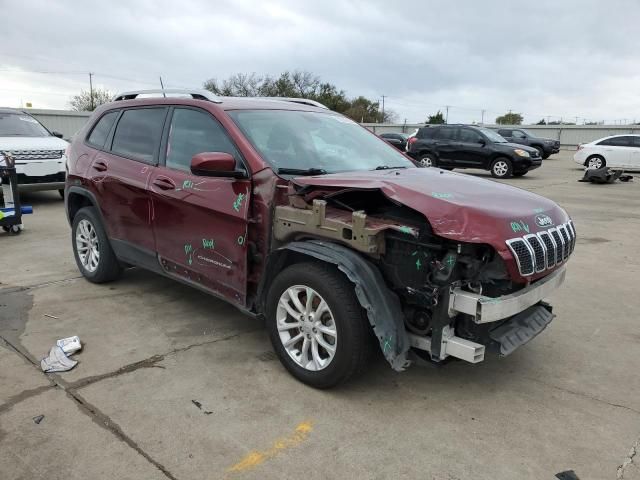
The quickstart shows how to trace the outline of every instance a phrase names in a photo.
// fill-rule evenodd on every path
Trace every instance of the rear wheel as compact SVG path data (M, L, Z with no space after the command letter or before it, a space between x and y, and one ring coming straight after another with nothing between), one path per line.
M513 176L516 177L521 177L527 174L529 172L525 171L523 172L517 172L513 173Z
M424 154L419 157L418 161L421 167L436 167L437 161L436 162L436 157L432 154Z
M602 168L606 166L606 162L604 158L602 156L598 155L593 155L589 157L588 157L584 165L588 168L593 169L597 169Z
M508 159L503 157L499 157L492 162L490 170L493 177L498 178L508 178L512 176L512 172L513 170L511 161Z
M75 260L80 271L86 279L94 283L102 283L114 280L120 275L122 269L112 249L95 207L84 207L78 211L73 220L72 229L72 241Z
M267 326L273 347L285 368L297 379L316 388L329 388L346 381L363 371L371 354L372 346L370 326L355 295L354 286L340 272L328 265L316 263L293 264L278 275L270 288L267 299Z

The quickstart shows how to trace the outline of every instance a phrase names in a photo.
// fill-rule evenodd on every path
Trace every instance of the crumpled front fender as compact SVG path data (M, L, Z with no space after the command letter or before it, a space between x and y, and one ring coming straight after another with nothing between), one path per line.
M394 370L401 371L408 367L411 362L408 358L410 343L404 326L403 315L399 299L387 286L379 270L363 257L350 249L338 244L316 240L300 242L293 242L284 246L279 250L288 250L309 256L328 263L336 265L354 285L357 298L362 307L366 310L368 319L380 344L383 354Z

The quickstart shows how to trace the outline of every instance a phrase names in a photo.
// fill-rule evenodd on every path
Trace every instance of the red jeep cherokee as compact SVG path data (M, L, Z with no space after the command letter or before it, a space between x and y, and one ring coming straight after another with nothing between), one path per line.
M301 381L322 389L345 381L365 368L376 343L393 369L402 370L415 360L438 362L454 357L475 363L483 360L486 347L504 356L542 331L552 319L551 307L542 300L564 281L566 262L575 245L575 228L566 212L549 199L510 186L434 168L419 168L401 153L359 125L313 101L301 99L226 98L199 91L150 91L125 93L97 110L69 147L65 199L76 263L87 280L98 283L116 279L127 264L145 268L218 296L250 315L264 317L276 353L286 368Z

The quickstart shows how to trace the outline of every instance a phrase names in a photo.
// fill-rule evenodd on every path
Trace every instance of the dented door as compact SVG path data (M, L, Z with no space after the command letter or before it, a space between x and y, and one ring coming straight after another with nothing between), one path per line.
M149 185L152 207L152 221L156 248L162 268L169 274L199 285L218 294L235 303L245 304L247 256L246 241L248 211L251 192L249 180L195 175L190 172L190 159L194 154L209 151L220 151L230 153L241 163L240 155L220 124L208 113L197 109L175 108L171 115L170 126L163 143L163 164L154 169Z

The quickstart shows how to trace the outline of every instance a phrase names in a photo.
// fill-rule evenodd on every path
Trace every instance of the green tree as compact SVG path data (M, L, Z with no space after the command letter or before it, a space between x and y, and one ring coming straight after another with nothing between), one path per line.
M425 123L430 124L445 124L445 119L443 114L439 109L436 114L432 115L430 115Z
M545 125L547 124L545 120L543 119L542 119L535 124L537 125Z
M78 111L92 111L99 106L112 100L114 96L114 94L105 89L96 88L98 89L93 89L93 96L89 90L81 90L80 94L72 96L69 103L73 110Z
M521 125L523 120L522 114L509 112L505 114L496 118L496 124L509 125Z
M250 97L258 96L273 97L296 97L305 98L317 101L325 105L331 110L342 113L359 122L391 122L395 117L395 112L386 109L383 116L379 109L379 104L361 96L350 100L344 91L330 83L321 81L319 77L307 71L286 71L277 76L260 76L255 73L236 73L225 79L221 80L214 78L204 81L204 88L218 95Z

